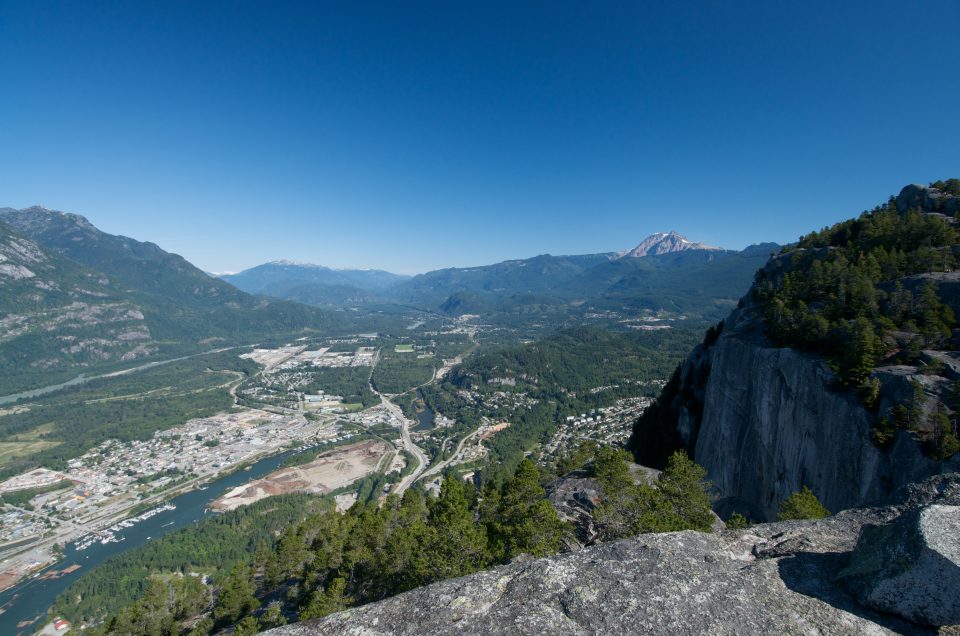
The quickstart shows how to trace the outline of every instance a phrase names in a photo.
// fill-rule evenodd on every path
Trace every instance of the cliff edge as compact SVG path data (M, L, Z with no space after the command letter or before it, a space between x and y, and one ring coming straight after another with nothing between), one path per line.
M542 559L517 560L505 566L421 588L376 603L270 631L275 636L422 634L658 634L699 633L916 634L937 633L930 619L960 622L960 609L950 584L960 572L960 538L952 530L960 519L960 475L954 474L927 480L902 491L898 504L880 508L852 509L822 520L766 524L719 534L687 532L646 535ZM878 541L866 540L879 532L884 538L883 549L901 549L925 554L920 567L940 568L936 579L927 571L872 571L869 566ZM909 574L910 594L887 596L883 591ZM923 607L931 599L938 602L938 614L924 614ZM926 519L918 534L911 519ZM871 592L861 600L860 590Z

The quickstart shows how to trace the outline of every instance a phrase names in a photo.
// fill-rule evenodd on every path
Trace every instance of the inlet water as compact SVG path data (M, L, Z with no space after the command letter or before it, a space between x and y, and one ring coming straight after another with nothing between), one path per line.
M213 513L207 512L210 503L226 491L274 471L293 451L289 451L265 458L253 464L250 470L242 470L214 480L196 490L189 491L170 500L177 509L162 512L115 534L120 542L104 544L97 542L83 551L76 551L71 545L66 549L64 559L37 574L55 570L62 570L78 564L79 569L55 579L41 579L35 576L0 594L0 634L31 634L47 620L47 611L58 596L80 577L116 554L139 547L167 533L196 522Z

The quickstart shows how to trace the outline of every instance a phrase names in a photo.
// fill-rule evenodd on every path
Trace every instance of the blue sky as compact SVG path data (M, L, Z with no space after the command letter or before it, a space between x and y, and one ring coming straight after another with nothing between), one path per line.
M0 207L36 205L84 214L104 230L152 241L210 271L236 270L281 257L341 267L378 267L406 273L551 253L585 253L626 249L654 231L675 229L693 239L732 248L769 240L784 242L877 204L906 184L960 175L960 51L955 44L960 5L956 0L905 2L442 2L0 2Z

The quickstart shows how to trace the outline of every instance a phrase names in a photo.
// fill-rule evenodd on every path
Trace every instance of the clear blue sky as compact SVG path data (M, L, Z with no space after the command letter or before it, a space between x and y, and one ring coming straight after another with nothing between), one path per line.
M40 205L84 214L104 230L155 242L208 270L235 270L282 257L336 266L378 267L404 272L553 253L587 253L628 248L653 231L675 229L695 240L733 248L768 240L783 242L877 204L906 184L960 175L960 50L957 46L960 1L791 2L448 2L60 2L0 0L0 206Z

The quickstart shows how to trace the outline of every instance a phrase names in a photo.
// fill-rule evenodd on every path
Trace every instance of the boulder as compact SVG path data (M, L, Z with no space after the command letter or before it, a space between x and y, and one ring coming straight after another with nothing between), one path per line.
M960 506L931 505L906 513L889 525L865 527L861 535L848 567L840 573L840 578L863 604L877 610L896 614L917 623L934 626L960 624Z
M568 537L565 543L568 550L576 550L594 543L600 534L592 515L594 508L602 501L602 488L595 480L587 476L586 471L579 471L572 475L556 480L547 487L547 497L556 510L561 519L571 524L574 530L572 537Z

